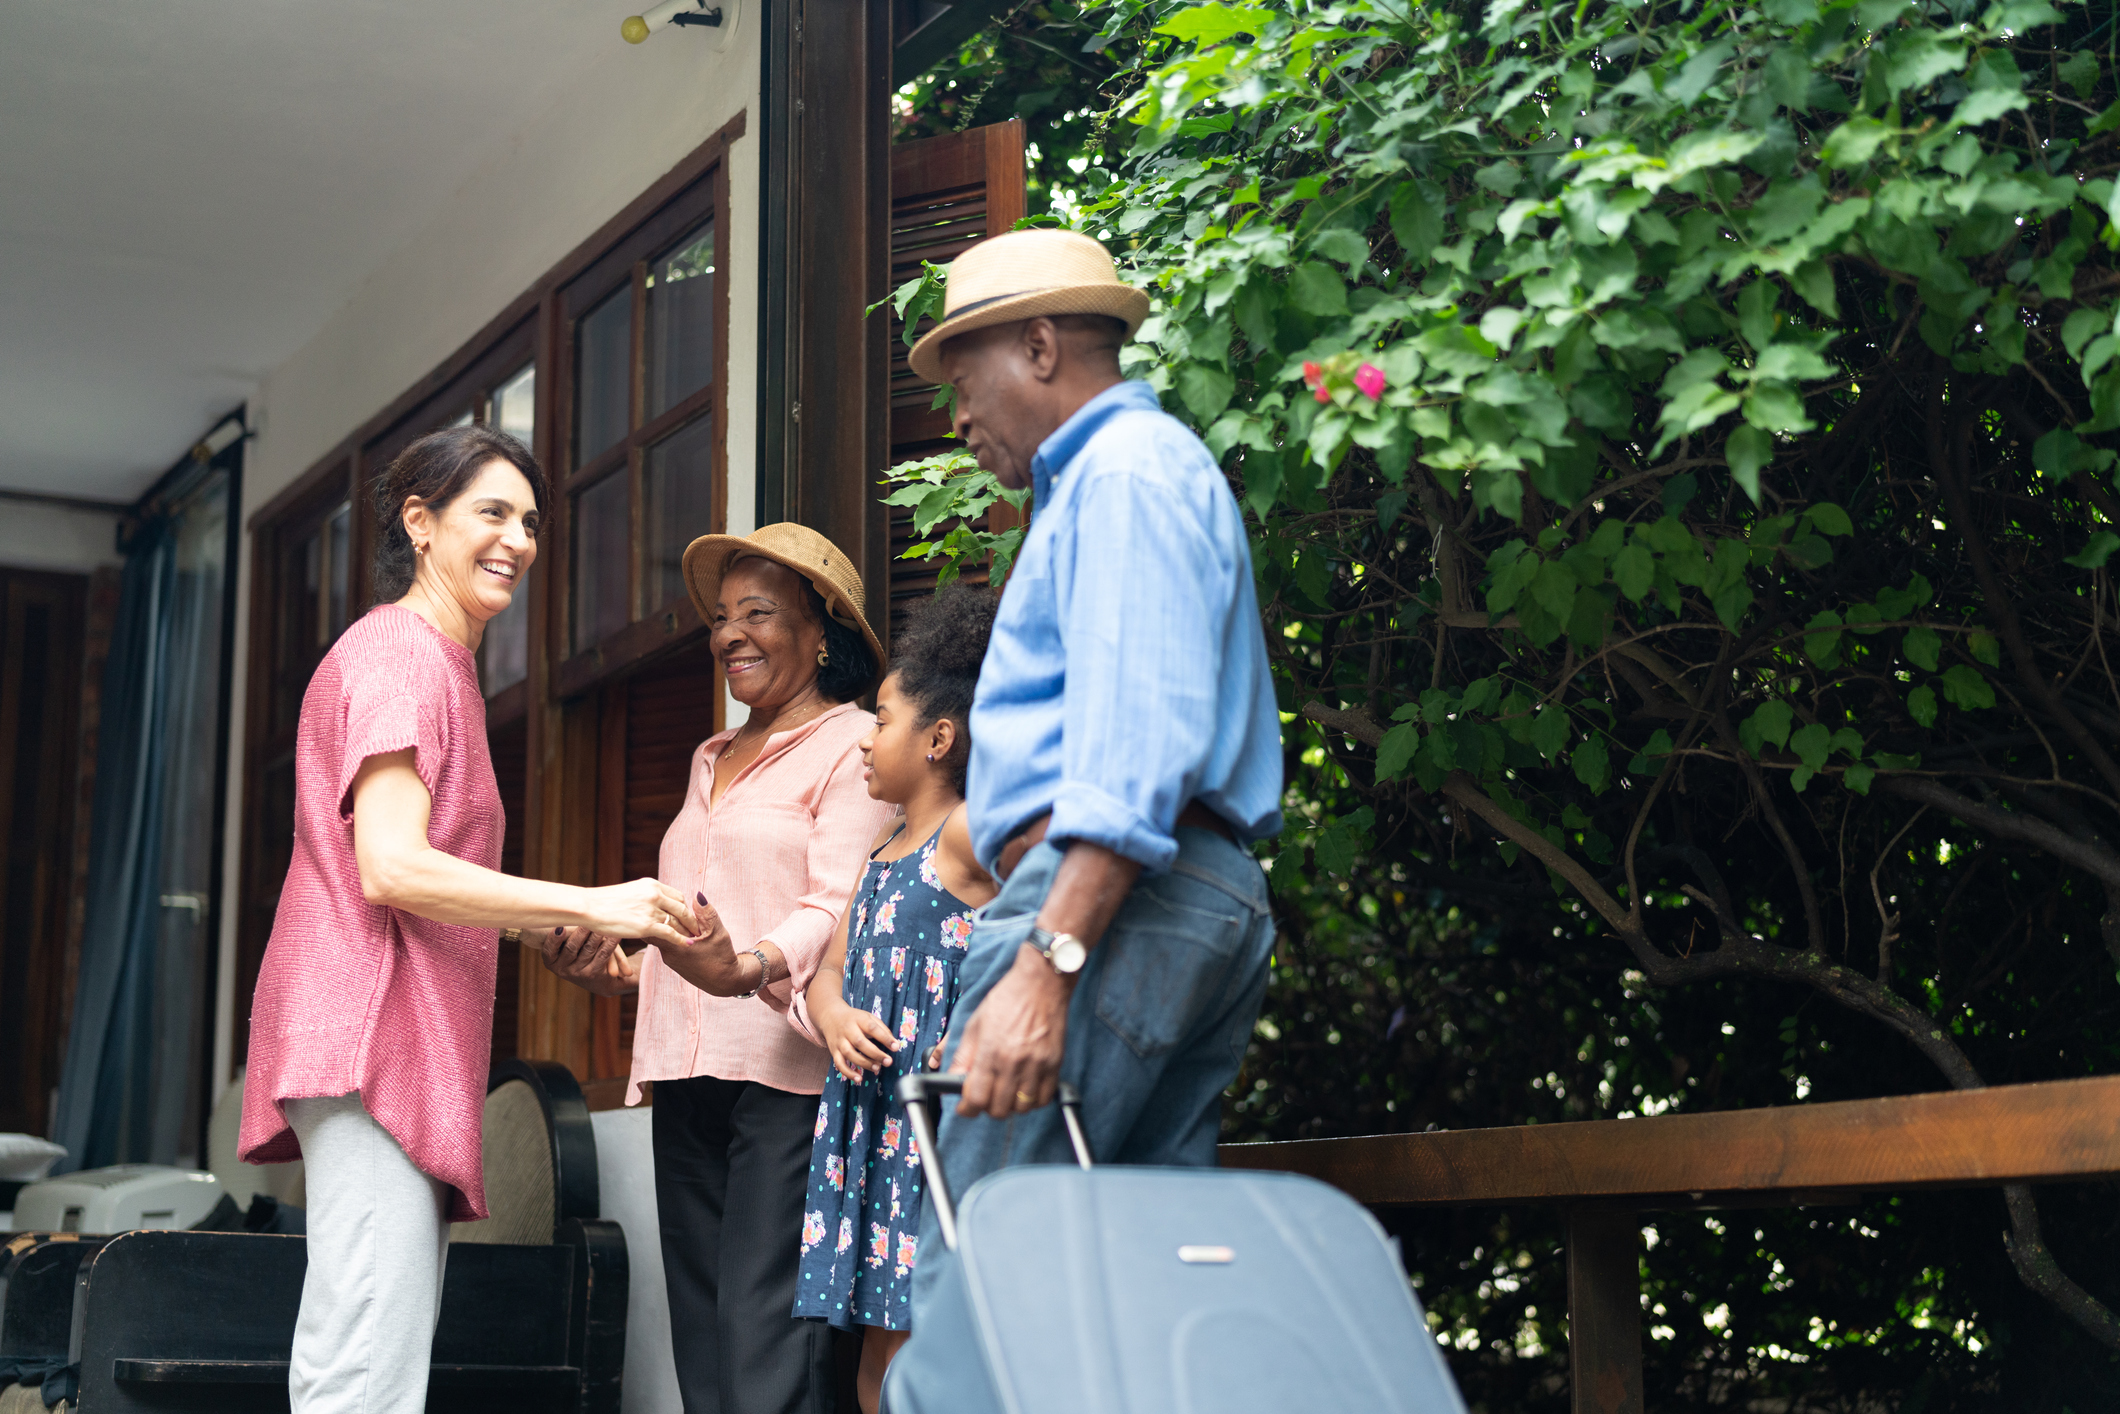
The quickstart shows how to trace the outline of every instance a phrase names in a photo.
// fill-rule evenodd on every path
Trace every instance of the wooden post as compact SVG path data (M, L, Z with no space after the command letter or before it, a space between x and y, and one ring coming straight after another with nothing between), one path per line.
M1638 1214L1626 1208L1578 1208L1569 1212L1567 1234L1572 1414L1644 1414L1639 1264L1640 1239Z

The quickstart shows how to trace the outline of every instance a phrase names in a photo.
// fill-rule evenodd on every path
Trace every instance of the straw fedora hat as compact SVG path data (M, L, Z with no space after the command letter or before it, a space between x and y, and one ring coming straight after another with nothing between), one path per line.
M967 248L949 267L943 318L916 343L909 358L912 369L925 381L942 382L941 346L948 339L982 328L1044 315L1101 314L1124 321L1130 339L1150 309L1147 293L1119 281L1111 257L1100 243L1079 233L1054 229L1034 229L1005 233Z
M877 670L865 690L874 688L883 676L885 656L878 638L865 617L865 591L854 561L829 539L803 524L784 522L763 526L748 536L708 535L697 538L686 549L681 563L687 588L703 620L711 623L723 579L730 565L741 556L756 556L782 564L804 576L820 593L832 618L844 627L859 630L873 657Z

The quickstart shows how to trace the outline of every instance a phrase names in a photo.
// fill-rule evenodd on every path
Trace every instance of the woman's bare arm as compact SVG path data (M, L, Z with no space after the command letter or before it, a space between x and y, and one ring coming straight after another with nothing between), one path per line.
M603 888L586 888L511 876L470 863L433 847L427 838L433 798L414 768L415 752L410 748L367 758L352 785L355 853L365 899L439 922L482 927L540 929L584 927L613 937L640 938L683 946L699 929L699 921L684 898L651 878Z

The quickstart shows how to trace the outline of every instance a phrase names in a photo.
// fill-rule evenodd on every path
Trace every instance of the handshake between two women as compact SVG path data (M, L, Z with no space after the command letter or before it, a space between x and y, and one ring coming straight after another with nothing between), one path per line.
M639 898L625 901L641 916L609 919L605 928L556 928L537 940L547 965L555 974L597 995L621 995L638 989L640 969L639 950L627 951L626 943L636 942L660 949L666 964L687 982L714 996L742 996L789 975L775 947L769 941L756 950L739 953L723 920L701 892L688 902L666 885L648 878L600 891L638 893Z

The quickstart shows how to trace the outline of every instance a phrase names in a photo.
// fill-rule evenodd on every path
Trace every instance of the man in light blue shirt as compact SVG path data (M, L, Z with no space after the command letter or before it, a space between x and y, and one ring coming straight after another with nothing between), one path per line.
M982 465L1011 487L1034 487L1033 522L1005 590L971 713L970 824L979 859L1006 882L975 928L963 970L948 1068L967 1073L963 1100L941 1129L939 1149L954 1195L1001 1166L1068 1160L1069 1148L1052 1100L1063 1077L1081 1091L1087 1134L1099 1162L1212 1165L1222 1093L1234 1079L1263 996L1272 941L1263 875L1247 846L1280 830L1281 756L1278 719L1242 517L1222 471L1199 438L1161 410L1148 384L1121 380L1116 352L1147 312L1146 296L1118 282L1103 247L1072 232L1024 230L975 245L951 267L945 317L913 351L914 370L954 386L957 430ZM942 1256L929 1212L920 1248L923 1289Z

